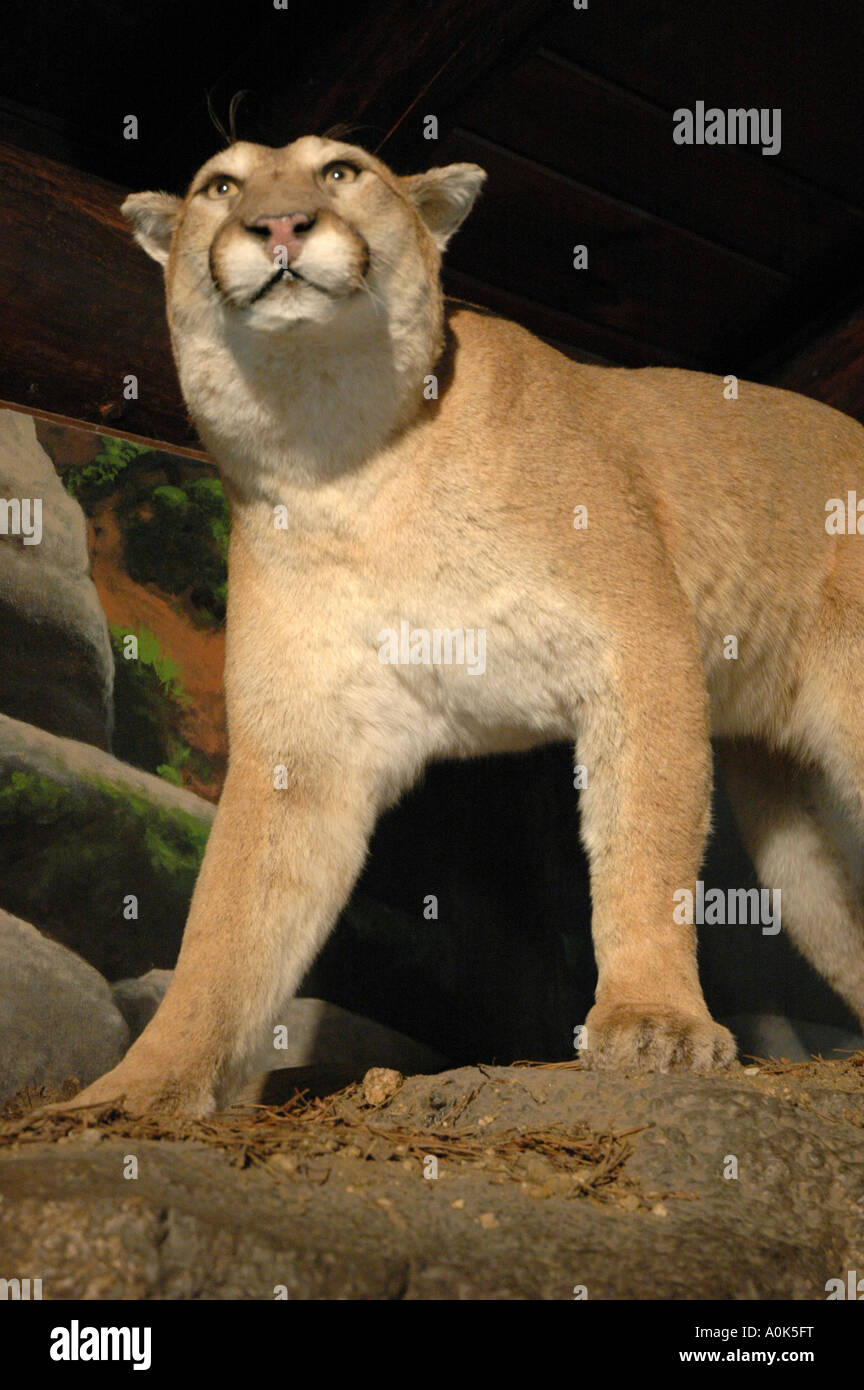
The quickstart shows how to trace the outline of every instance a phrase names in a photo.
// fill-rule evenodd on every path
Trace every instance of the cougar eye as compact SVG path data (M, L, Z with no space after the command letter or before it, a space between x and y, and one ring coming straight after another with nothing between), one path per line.
M335 183L354 181L360 173L359 167L347 161L339 160L327 164L322 171L322 178L327 183Z
M229 197L239 191L239 186L235 180L227 176L221 175L216 175L208 182L203 191L208 198L215 199Z

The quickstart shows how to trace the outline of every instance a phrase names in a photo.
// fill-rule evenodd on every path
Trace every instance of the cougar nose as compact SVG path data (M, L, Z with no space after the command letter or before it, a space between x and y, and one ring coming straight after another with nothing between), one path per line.
M248 230L266 237L268 254L274 258L279 247L284 247L288 263L298 255L302 246L301 236L312 228L316 220L314 214L302 212L291 212L273 216L262 215L246 226Z

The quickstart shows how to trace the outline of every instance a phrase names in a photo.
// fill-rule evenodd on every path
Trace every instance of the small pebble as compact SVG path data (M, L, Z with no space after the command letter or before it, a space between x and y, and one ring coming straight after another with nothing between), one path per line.
M375 1067L369 1069L365 1074L363 1080L363 1093L366 1104L371 1105L381 1105L393 1096L401 1086L404 1078L400 1072L389 1068Z

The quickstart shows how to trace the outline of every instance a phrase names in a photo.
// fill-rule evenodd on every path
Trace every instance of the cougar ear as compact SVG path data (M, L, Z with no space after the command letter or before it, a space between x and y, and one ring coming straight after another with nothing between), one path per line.
M143 192L128 196L120 208L123 216L131 223L136 240L153 259L162 264L168 261L171 240L182 205L182 199L162 192Z
M402 178L403 188L427 227L439 249L443 251L449 240L468 215L487 176L483 169L472 163L457 163L441 168L432 168L424 173Z

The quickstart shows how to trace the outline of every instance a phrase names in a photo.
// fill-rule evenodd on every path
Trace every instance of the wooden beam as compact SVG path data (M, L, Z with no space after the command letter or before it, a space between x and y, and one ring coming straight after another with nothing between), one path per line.
M730 7L708 0L616 0L614 7L592 1L574 24L572 5L558 5L545 45L580 66L659 105L671 119L674 109L691 107L698 96L721 107L779 108L782 112L782 149L768 161L776 168L812 187L827 189L857 209L862 210L861 131L864 126L864 86L860 80L864 58L864 31L859 0L838 0L817 6L810 0L762 0L747 6L746 39L730 20ZM751 149L751 157L761 161L762 155Z
M187 450L201 449L179 393L165 319L161 272L136 246L118 210L127 191L37 155L0 145L0 213L5 228L0 243L0 300L4 328L0 340L0 399L38 415L59 416L79 425ZM125 400L126 378L137 379L138 399Z
M133 433L115 424L91 424L85 421L60 415L52 412L21 405L16 402L0 399L0 410L11 410L28 415L37 420L79 431L84 434L104 435L119 439L124 439L153 448L159 448L176 455L207 463L215 464L215 458L201 447L191 447L168 440Z
M772 384L796 391L836 407L864 423L864 305L831 328L824 332L789 360L770 373L767 379Z
M356 142L376 151L402 173L435 163L435 142L424 138L423 117L435 114L443 134L459 102L494 71L496 80L505 80L510 68L538 43L556 7L551 0L385 0L379 0L372 15L367 5L346 6L339 0L293 0L288 11L270 9L249 45L213 85L211 96L215 110L224 121L232 95L240 90L246 93L237 118L237 137L279 146L308 133L322 134L336 123L351 126ZM162 148L165 166L162 178L184 188L197 167L218 148L219 141L202 98L182 118Z
M582 319L567 311L549 306L445 265L443 279L445 291L449 296L486 309L519 323L575 360L612 365L639 367L648 365L693 366L692 358Z
M671 139L671 113L543 49L527 56L507 83L488 82L461 104L457 119L460 127L598 191L782 273L800 278L803 268L820 280L823 300L849 283L864 242L864 212L779 170L773 158L755 158L748 147L725 147L718 162L717 146L679 146Z
M489 184L448 252L449 269L525 294L533 300L631 340L640 340L663 350L656 363L676 356L688 365L720 371L740 369L739 345L743 338L761 347L769 333L772 341L789 332L799 320L802 292L790 278L617 200L458 127L439 143L441 161L474 160L488 170ZM589 269L574 273L571 248L578 242L589 246Z
M128 190L15 145L0 144L0 211L5 227L0 249L0 293L4 330L0 344L0 402L48 418L60 418L89 429L147 441L201 457L203 452L182 402L170 352L160 270L137 249L118 210ZM503 8L496 0L442 0L418 5L415 0L385 0L372 26L361 7L346 18L345 7L304 2L304 44L297 44L297 17L273 10L257 41L224 79L221 90L230 96L236 86L250 85L274 103L280 129L248 134L280 143L309 130L322 130L337 120L358 121L366 128L356 137L371 146L382 145L384 157L414 147L425 166L435 146L422 139L421 118L431 110L442 120L461 91L493 67L518 59L523 41L549 11L549 0L516 0ZM182 132L163 180L180 188L219 142L202 110L197 130ZM137 378L138 399L127 400L123 390L129 376ZM338 81L321 81L324 68L340 74Z

